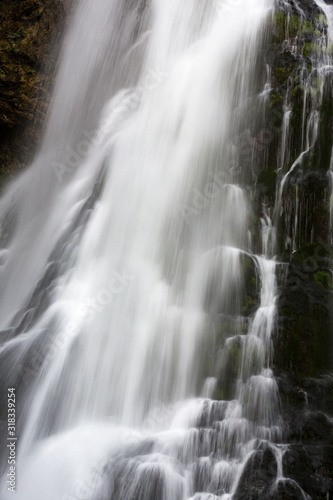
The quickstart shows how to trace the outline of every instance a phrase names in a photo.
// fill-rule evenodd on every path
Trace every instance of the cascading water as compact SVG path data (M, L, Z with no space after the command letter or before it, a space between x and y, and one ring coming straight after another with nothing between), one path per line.
M253 82L258 50L274 8L271 0L246 2L170 1L135 2L91 0L79 6L67 41L43 146L34 164L7 189L1 201L1 272L2 276L1 325L4 340L0 352L6 387L18 387L18 470L17 499L84 500L160 500L233 498L249 465L254 466L259 455L271 458L273 470L271 492L283 481L282 448L274 444L282 435L278 390L271 369L271 339L276 315L275 234L268 213L262 220L262 255L254 256L248 232L250 196L240 182L246 176L239 158L239 125L248 118L248 99L254 93ZM243 317L246 269L251 270L258 293L257 308L251 319ZM222 317L229 323L216 359L208 363ZM304 140L309 147L316 135L316 117L313 113ZM223 387L216 401L216 386L218 376ZM4 483L0 498L11 497ZM288 114L284 124L287 137Z
M327 35L320 38L318 44L308 44L309 53L305 57L303 48L302 64L299 70L298 87L289 79L284 105L282 140L280 150L281 161L280 166L281 178L277 195L277 205L275 225L279 225L279 219L284 211L285 225L283 247L295 251L304 244L304 233L308 233L312 244L315 240L315 232L314 223L311 217L306 215L310 210L311 200L302 192L300 178L309 166L316 163L325 169L324 163L332 157L332 150L318 154L321 142L325 142L319 133L323 134L324 124L319 132L320 118L319 108L323 107L323 99L331 94L333 62L331 48L333 37L333 8L322 0L315 0L316 5L325 13L327 25ZM300 123L301 135L299 143L292 153L287 140L290 129L291 107L297 102ZM291 197L287 194L287 189L295 189L296 195L292 204L290 203ZM326 192L319 195L324 198L328 197L329 183L328 176L326 182ZM305 19L305 15L297 2L295 3L301 18ZM290 5L285 5L290 19L292 18ZM293 49L296 54L298 50L297 37ZM294 160L290 167L290 161L294 155ZM282 201L283 197L285 202L284 208ZM317 195L313 194L314 200ZM329 126L325 126L328 131Z

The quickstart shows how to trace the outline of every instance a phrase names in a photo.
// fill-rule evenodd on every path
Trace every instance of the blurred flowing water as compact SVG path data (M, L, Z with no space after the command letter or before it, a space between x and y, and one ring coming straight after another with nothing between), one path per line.
M27 500L107 500L164 500L233 498L243 470L255 450L269 450L276 464L276 481L283 480L280 448L274 444L282 435L277 386L270 368L276 297L274 229L268 216L263 224L262 255L254 255L249 230L250 193L238 184L244 175L235 138L240 124L247 116L249 95L253 95L256 60L273 8L273 0L232 1L180 0L160 1L88 0L79 4L66 39L44 142L34 164L7 188L0 202L1 220L1 325L3 340L0 352L4 384L18 388L18 481L16 498ZM206 367L217 320L228 317L230 327L216 367ZM253 270L258 293L257 310L251 319L242 317L247 265ZM216 398L217 368L225 391ZM11 495L4 484L1 499Z

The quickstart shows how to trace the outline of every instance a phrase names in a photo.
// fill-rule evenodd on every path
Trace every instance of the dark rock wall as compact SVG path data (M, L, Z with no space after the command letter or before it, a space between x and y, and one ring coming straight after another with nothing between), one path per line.
M41 138L41 127L44 122L51 96L52 86L57 67L57 58L61 44L60 42L66 25L72 2L68 0L1 0L0 5L0 183L9 176L17 169L27 164L31 158L34 150Z
M332 47L327 38L327 21L314 2L303 0L297 3L291 1L288 9L281 3L275 13L272 41L264 53L265 59L271 67L272 88L268 102L267 125L272 130L275 125L276 135L268 145L264 167L276 173L275 197L268 197L272 181L267 175L258 174L257 185L259 217L263 201L271 207L277 231L278 272L279 276L278 320L274 338L274 369L279 385L282 415L284 419L284 442L289 444L283 453L283 473L291 482L284 484L276 497L280 499L302 498L292 482L293 480L313 499L333 498L333 376L333 334L332 330L333 282L332 278L333 258L331 210L332 178L330 172L333 138L333 72L320 69L326 64L332 64ZM303 8L305 19L301 16L297 6ZM317 135L311 127L311 123L316 123Z
M283 473L288 480L281 481L274 492L270 489L271 477L276 475L276 465L269 450L258 451L247 465L235 498L270 499L283 500L307 498L326 500L333 497L333 373L333 282L332 197L333 179L331 169L333 138L333 71L328 67L333 65L333 47L327 38L328 20L313 0L291 0L287 2L277 0L275 12L268 18L268 29L264 32L258 56L252 95L247 104L246 118L239 126L235 142L239 152L239 182L251 197L252 211L249 217L253 252L259 254L268 251L271 256L276 255L278 287L277 320L273 338L273 353L272 366L278 383L284 424L281 445ZM220 319L216 326L217 352L222 353L222 361L216 364L218 371L216 398L230 399L234 398L241 354L241 348L236 336L234 342L225 344L225 340L232 333L246 334L247 320L252 317L258 305L255 289L260 285L253 272L247 276L244 268L246 295L240 318L234 325L229 317ZM268 246L264 248L262 226L270 233Z
M267 108L277 110L275 116L281 116L280 129L277 133L278 139L268 145L267 162L265 166L276 171L277 179L274 203L271 208L277 230L278 261L287 263L286 275L281 284L278 306L279 314L279 323L275 338L275 365L278 369L289 370L298 380L307 376L317 376L332 369L332 295L333 291L332 272L333 256L331 218L331 204L332 182L330 171L333 140L333 72L322 69L325 64L332 64L332 48L327 39L327 21L314 2L304 0L298 3L305 13L304 19L291 1L289 8L281 7L276 10L271 45L265 56L271 68L272 78L272 87ZM268 112L268 126L272 128L271 116ZM268 190L270 185L264 178L264 187ZM316 124L317 132L312 131L312 123ZM266 203L273 203L266 196ZM258 184L262 177L259 173Z

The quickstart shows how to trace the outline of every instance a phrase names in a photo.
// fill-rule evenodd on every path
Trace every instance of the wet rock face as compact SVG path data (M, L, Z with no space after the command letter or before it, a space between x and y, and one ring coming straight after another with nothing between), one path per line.
M327 172L319 170L315 171L304 170L301 166L293 170L286 180L282 202L283 212L281 219L281 248L291 251L293 246L299 248L314 241L326 240L330 229L330 182Z
M281 399L281 409L284 421L284 441L276 446L280 451L280 458L269 444L262 443L257 451L252 454L248 460L238 484L237 490L234 498L238 500L246 499L275 500L327 500L333 492L333 376L323 376L317 379L306 379L299 383L287 372L276 372Z
M40 139L40 127L44 120L48 108L55 71L60 38L64 30L71 3L71 0L3 0L0 5L0 56L1 60L0 71L0 180L14 170L27 162L34 148Z
M290 371L298 380L311 376L317 376L329 369L332 365L332 312L331 308L333 297L332 264L332 256L333 248L322 241L321 243L306 245L293 254L288 265L287 275L281 290L278 304L279 312L279 323L275 338L275 353L274 362L278 368Z
M289 477L297 481L297 483L302 485L303 489L309 493L312 498L325 500L327 497L327 492L333 490L333 446L320 444L314 445L291 445L285 453L283 459L284 470Z
M237 492L238 498L253 498L281 500L302 499L325 500L333 495L333 377L329 375L333 367L333 306L333 249L331 243L332 220L330 215L332 182L330 171L333 133L332 73L321 70L327 57L332 57L331 49L322 43L327 31L327 20L313 0L278 2L272 24L271 37L262 49L262 59L269 68L269 87L261 101L261 121L258 127L266 131L267 140L263 148L254 150L255 164L252 181L256 187L254 198L254 220L261 218L265 212L271 215L277 227L278 279L279 290L277 327L274 336L274 355L273 364L279 388L284 429L283 442L278 445L282 454L282 479L272 482L269 473L270 461L246 468ZM301 19L299 7L303 10L305 18ZM254 136L260 132L252 130L250 136ZM254 249L260 252L260 242ZM278 189L284 179L283 190ZM246 485L253 489L246 492Z
M260 97L253 105L251 115L255 114L254 125L248 124L253 146L250 171L253 178L246 181L255 185L251 231L254 251L262 254L263 249L260 240L260 221L269 217L277 229L276 244L277 260L285 263L286 274L279 284L278 315L278 326L274 341L274 364L278 369L287 370L298 380L311 376L315 377L332 369L332 308L333 302L332 275L331 220L331 201L332 179L329 171L333 141L333 103L332 72L321 69L332 59L331 50L325 41L328 27L325 15L313 0L303 0L296 2L277 1L270 32L260 52L261 69L258 73L258 86L261 90ZM266 139L259 144L253 140L262 137Z
M284 441L289 444L282 445L283 454L282 459L282 465L283 475L293 481L314 500L325 500L333 491L333 375L324 375L317 378L309 378L298 381L288 372L276 372L281 400L281 406L284 423ZM278 496L275 498L305 498L301 496Z
M237 500L246 500L251 499L253 500L266 498L270 498L270 494L273 483L274 484L277 474L277 463L274 453L268 448L257 451L251 456L246 465L239 483L234 499Z

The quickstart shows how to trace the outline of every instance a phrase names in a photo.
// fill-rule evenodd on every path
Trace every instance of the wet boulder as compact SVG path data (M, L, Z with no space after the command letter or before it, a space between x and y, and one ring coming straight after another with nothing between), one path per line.
M276 478L277 472L277 465L276 458L272 450L268 447L266 449L255 451L250 457L245 465L244 470L240 479L237 490L234 497L234 500L254 500L268 498L271 487Z

